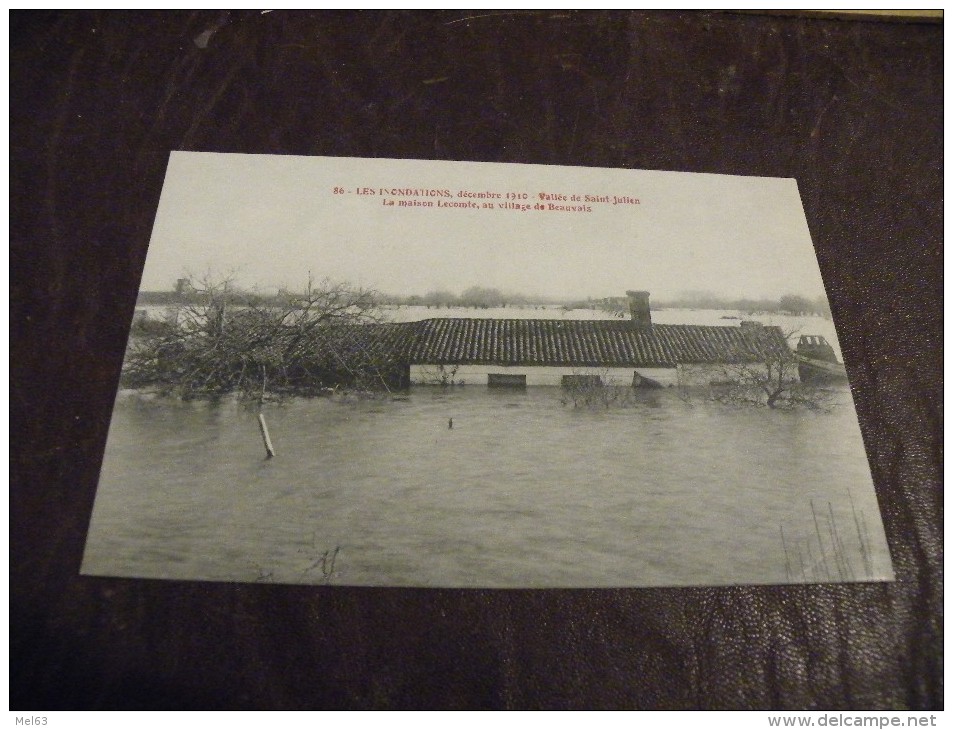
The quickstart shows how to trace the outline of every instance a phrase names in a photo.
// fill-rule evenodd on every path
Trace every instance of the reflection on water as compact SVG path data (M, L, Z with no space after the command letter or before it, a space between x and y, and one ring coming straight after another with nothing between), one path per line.
M416 586L627 586L797 582L833 579L889 579L893 576L859 431L846 388L838 393L840 404L830 414L790 413L727 406L670 390L650 393L624 409L590 410L563 407L557 387L509 391L470 387L457 389L417 388L407 398L345 402L328 399L299 399L265 408L277 458L265 460L255 412L233 403L185 403L121 394L116 406L83 566L85 574L217 580Z

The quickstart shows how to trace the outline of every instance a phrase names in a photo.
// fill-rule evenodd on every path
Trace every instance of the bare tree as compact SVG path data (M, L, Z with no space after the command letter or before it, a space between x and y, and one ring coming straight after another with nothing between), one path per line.
M339 381L360 382L363 387L387 387L388 368L393 367L385 351L375 345L379 317L375 291L326 280L316 284L310 275L304 292L281 291L273 297L239 291L230 279L206 279L191 285L181 301L167 312L164 325L145 332L133 332L124 367L124 383L130 387L150 388L188 398L217 396L235 392L244 398L263 400L267 394L312 393Z
M796 354L787 344L797 331L785 332L776 327L763 327L756 325L748 328L746 344L733 355L736 362L721 366L721 376L712 387L712 397L716 400L727 403L760 406L776 409L805 408L811 410L827 410L832 402L830 392L815 385L801 382L798 371L798 362Z

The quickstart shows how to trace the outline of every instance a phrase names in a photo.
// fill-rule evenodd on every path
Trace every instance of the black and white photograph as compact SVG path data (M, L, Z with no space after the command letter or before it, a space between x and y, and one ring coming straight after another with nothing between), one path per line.
M127 346L81 570L84 575L207 581L463 588L639 587L891 581L894 573L834 322L795 179L638 170L490 163L172 152L169 161Z

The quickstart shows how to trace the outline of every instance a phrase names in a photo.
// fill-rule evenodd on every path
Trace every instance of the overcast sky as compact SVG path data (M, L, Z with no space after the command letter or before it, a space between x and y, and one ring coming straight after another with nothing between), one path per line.
M404 296L443 288L457 293L474 285L559 297L616 296L628 289L649 290L655 300L674 297L685 291L708 291L727 297L776 297L790 292L815 297L824 292L795 180L631 170L504 164L174 152L170 159L142 282L144 290L169 290L180 276L234 273L242 286L304 288L310 270L316 279L341 280ZM357 195L360 188L394 188L450 191L452 198L404 195L402 199L461 202L458 191L526 194L523 204L589 205L593 212L515 211L499 207L505 198L492 200L493 209L386 206L397 195ZM638 198L639 205L540 200L540 193Z

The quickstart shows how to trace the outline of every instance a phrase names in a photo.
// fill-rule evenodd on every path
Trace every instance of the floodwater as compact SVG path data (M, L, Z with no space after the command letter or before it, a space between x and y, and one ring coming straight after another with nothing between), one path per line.
M661 586L893 579L890 561L849 389L838 388L831 413L784 412L712 402L705 393L671 389L641 394L624 408L574 408L561 403L559 387L508 391L469 386L460 388L418 387L398 399L351 400L334 398L297 399L264 407L277 457L265 459L255 410L234 403L181 402L121 392L117 400L82 569L83 574L183 579L360 585L472 587Z

